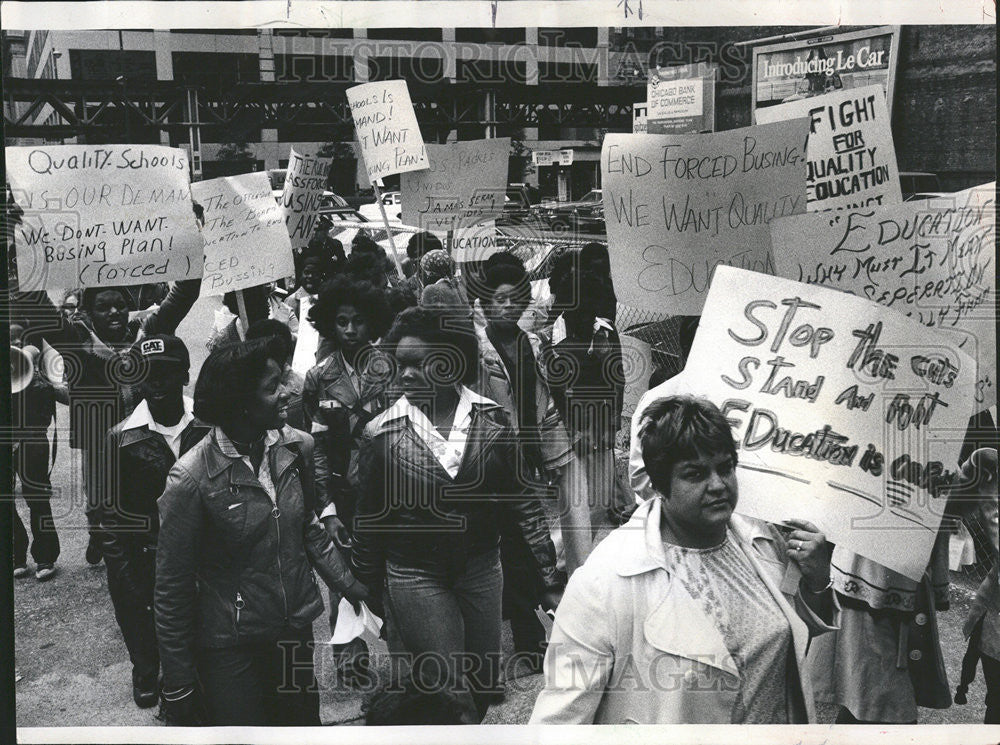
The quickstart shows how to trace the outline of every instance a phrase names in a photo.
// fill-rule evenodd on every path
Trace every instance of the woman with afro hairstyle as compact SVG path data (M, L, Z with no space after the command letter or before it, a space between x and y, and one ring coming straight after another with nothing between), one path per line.
M302 391L305 425L316 441L314 460L317 500L314 506L318 516L338 546L345 549L350 546L350 529L357 498L358 481L357 472L358 446L365 424L384 406L389 367L373 345L387 330L392 319L384 291L368 282L340 274L323 286L308 318L320 335L318 364L307 372ZM339 598L331 597L331 623L335 625ZM347 650L334 649L343 658L348 657Z

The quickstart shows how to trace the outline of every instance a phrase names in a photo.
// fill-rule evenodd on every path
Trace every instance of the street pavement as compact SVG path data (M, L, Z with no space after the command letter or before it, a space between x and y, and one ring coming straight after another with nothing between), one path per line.
M53 510L61 545L57 577L43 584L30 577L14 581L14 607L17 725L22 726L159 726L155 709L139 710L131 698L130 663L113 614L104 565L90 566L84 560L87 537L80 480L79 453L69 450L64 432L60 432L58 456L52 475L54 489ZM331 669L329 648L318 643L316 656L317 676L321 693L321 719L324 724L360 724L364 692L342 686ZM952 588L952 610L938 615L942 645L952 691L957 683L965 644L961 637L961 626L970 605L972 586L959 578ZM506 700L487 713L486 724L526 723L542 682L540 675L521 676L518 668L509 671ZM202 298L178 330L191 352L193 371L197 371L208 352L204 346L219 298ZM940 711L920 709L920 723L982 723L985 689L980 672L968 691L969 704ZM314 629L316 641L330 638L326 614L317 619ZM832 722L836 712L829 706L819 706L820 722ZM66 407L59 405L58 426L65 429L68 420ZM19 498L16 506L27 526L29 514ZM504 649L511 653L509 628L504 624ZM384 675L384 665L376 669ZM189 392L196 376L193 372Z

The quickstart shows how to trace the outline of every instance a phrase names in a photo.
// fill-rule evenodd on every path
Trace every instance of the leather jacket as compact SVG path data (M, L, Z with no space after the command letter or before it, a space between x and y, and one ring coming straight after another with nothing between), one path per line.
M98 485L103 508L101 522L102 553L109 573L127 593L151 602L159 521L157 500L163 492L168 473L177 460L163 436L145 426L125 430L124 419L107 433L101 456L103 478ZM180 450L182 455L192 448L211 430L211 426L194 418L181 433Z
M18 293L11 300L22 312L31 313L32 327L25 335L24 343L40 347L43 337L65 360L70 399L70 447L84 450L100 447L101 440L107 431L132 411L138 402L135 389L135 372L126 365L119 364L115 357L143 337L154 334L173 334L199 297L202 279L196 278L172 283L169 292L157 310L129 321L123 340L112 345L94 344L90 332L79 322L66 321L44 292Z
M217 428L183 456L170 471L164 493L159 500L160 529L156 563L155 614L165 688L180 689L195 682L196 648L215 648L276 639L288 628L308 628L324 609L313 571L315 567L327 585L344 595L357 596L361 590L314 512L305 506L313 487L311 468L313 437L285 426L266 454L276 494L276 506L244 461L229 457L220 448Z
M391 409L378 415L366 428L361 448L359 468L361 496L353 527L354 543L352 566L355 576L376 592L381 587L386 560L412 567L433 569L463 566L464 560L497 548L499 541L499 528L506 512L521 530L547 590L557 590L565 585L565 574L556 569L556 556L542 508L533 493L533 485L517 477L519 466L516 439L499 404L474 404L463 458L457 476L452 479L414 429L408 417L390 418Z
M356 389L345 366L343 357L338 351L331 354L307 372L302 391L302 401L306 423L316 442L314 454L317 514L332 504L344 525L350 527L358 497L358 452L364 429L375 413L384 408L386 388L392 373L386 361L380 358L376 348L372 347L372 352L363 368L358 370L360 391Z

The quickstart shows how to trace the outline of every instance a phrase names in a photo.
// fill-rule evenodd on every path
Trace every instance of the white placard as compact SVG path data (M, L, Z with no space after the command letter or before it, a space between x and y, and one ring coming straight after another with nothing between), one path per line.
M187 155L180 149L151 145L55 145L5 148L6 172L14 200L24 212L14 231L19 289L23 291L59 288L122 286L201 277L203 242L192 206Z
M405 80L390 80L363 84L350 88L346 91L369 181L394 174L428 168L428 159L413 107Z
M274 281L295 274L294 262L283 209L274 199L269 178L265 171L193 183L192 196L203 207L205 223L203 229L205 260L201 296L220 295L230 291L240 290Z

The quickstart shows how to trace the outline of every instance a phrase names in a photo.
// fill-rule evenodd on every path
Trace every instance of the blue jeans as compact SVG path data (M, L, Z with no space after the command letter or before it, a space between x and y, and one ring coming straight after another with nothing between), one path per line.
M387 588L392 617L408 654L412 656L411 670L414 681L432 691L445 688L454 695L463 714L463 720L473 724L481 720L491 699L500 690L501 606L503 584L499 550L495 549L462 561L432 569L416 568L387 562Z

